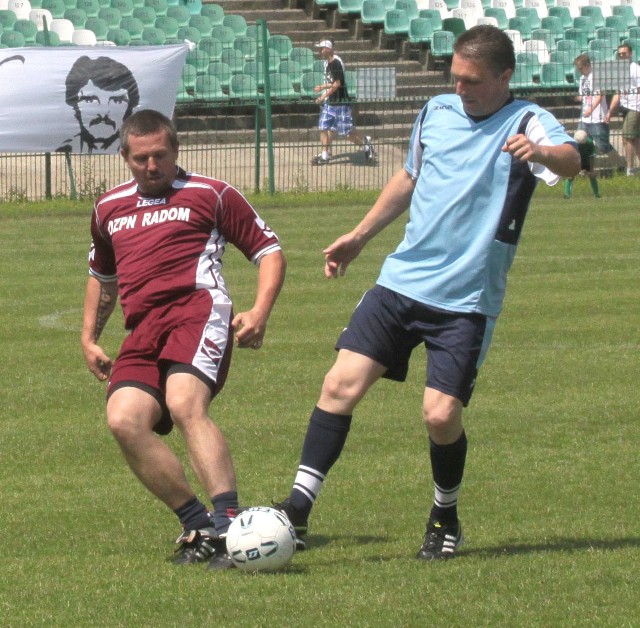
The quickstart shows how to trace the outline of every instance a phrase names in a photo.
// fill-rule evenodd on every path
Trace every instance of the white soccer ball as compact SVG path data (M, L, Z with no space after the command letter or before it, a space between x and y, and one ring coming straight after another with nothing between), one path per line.
M295 551L296 536L295 530L284 513L269 507L253 507L245 510L235 517L228 530L226 540L228 554L237 568L245 572L272 572L283 568L290 562Z
M577 130L574 134L574 138L577 143L579 144L583 144L587 142L588 138L588 133L584 130Z

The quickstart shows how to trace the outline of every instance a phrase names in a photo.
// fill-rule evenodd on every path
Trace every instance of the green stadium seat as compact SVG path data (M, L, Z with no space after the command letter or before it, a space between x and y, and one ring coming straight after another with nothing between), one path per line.
M520 33L523 40L530 39L532 30L531 26L528 19L524 17L517 16L509 19L509 30L516 30Z
M408 36L409 42L415 44L430 44L432 39L434 30L432 21L428 18L418 18L411 19Z
M221 102L228 101L230 96L224 92L223 88L216 76L206 74L204 75L197 76L194 89L194 98L203 100Z
M228 27L232 29L236 37L246 35L247 27L246 19L242 15L238 14L226 14L223 19L223 25Z
M605 27L612 28L616 31L621 39L627 35L628 28L624 17L620 15L610 15L605 17Z
M299 63L303 73L306 72L312 71L315 60L315 56L313 52L310 48L297 46L292 48L289 54L289 60Z
M119 28L110 28L107 33L107 41L110 41L116 44L116 46L128 46L132 39L130 33L125 29L117 27Z
M384 22L384 18L386 13L386 9L383 0L363 0L361 12L361 20L363 25L382 25Z
M199 42L202 37L201 32L197 28L189 26L182 26L184 27L179 27L177 36L179 40L185 41L189 41L196 44Z
M424 17L432 20L434 30L442 30L442 17L438 9L420 9L418 17Z
M142 6L144 7L134 7L133 11L132 16L138 19L142 22L144 27L152 27L155 25L155 21L157 17L154 10L150 7Z
M19 32L9 30L3 31L0 35L0 44L1 44L9 48L15 48L24 47L26 43L23 35Z
M270 91L272 99L281 100L288 100L299 99L300 95L296 90L294 86L294 83L290 75L286 73L277 72L270 75L269 79L270 87Z
M539 29L534 29L531 34L531 39L536 40L543 41L546 45L548 51L550 52L557 49L557 45L555 37L550 30L541 28Z
M100 7L98 0L76 0L76 8L84 10L88 18L89 17L97 17Z
M453 53L453 46L455 38L452 32L447 30L435 30L433 36L431 47L431 53L434 58L444 58L451 57Z
M410 20L419 17L419 11L416 0L396 0L395 3L394 8L400 10L405 10Z
M258 88L257 83L254 77L243 73L232 75L230 80L229 93L230 97L234 99L240 99L244 100L249 99L255 99L258 93Z
M579 47L578 42L572 39L567 39L565 35L565 38L560 40L557 44L556 49L560 52L568 52L571 56L573 60L580 54L581 50L580 45Z
M255 24L248 24L247 27L246 36L261 40L263 33L265 29L263 26ZM268 28L266 28L266 33L267 41L271 34Z
M531 30L536 29L541 27L541 19L536 9L532 7L522 6L524 7L517 8L515 17L520 17L525 18L528 22Z
M405 10L397 9L393 9L386 12L383 27L385 34L390 35L408 35L410 23L409 16Z
M565 67L563 63L549 62L541 65L540 83L541 87L548 88L558 88L575 87L575 85L568 80L565 71Z
M121 17L127 17L133 15L133 11L135 7L132 0L111 0L111 7L117 9L120 13ZM98 16L102 16L100 12Z
M552 34L553 38L557 41L564 38L564 29L561 18L557 16L546 16L541 19L541 28L548 30Z
M590 38L588 34L584 29L575 27L565 29L564 34L564 40L574 40L576 43L579 50L582 51L587 49Z
M17 19L13 26L13 31L21 33L24 38L26 44L31 44L35 43L35 37L38 30L36 24L32 21L28 19Z
M179 0L179 4L185 6L190 11L191 15L197 15L201 14L201 11L204 6L202 0Z
M161 29L154 26L148 26L143 29L141 37L144 41L146 41L151 45L161 45L165 44L166 38L165 32Z
M114 7L108 7L104 8L101 8L97 17L105 21L109 28L118 27L123 16L118 8Z
M207 74L210 63L208 55L204 52L196 48L196 50L190 50L187 55L186 60L186 64L192 65L195 69L198 75Z
M509 84L512 89L529 89L536 86L534 75L534 67L526 64L518 64L517 62Z
M348 92L349 96L354 99L358 97L357 88L357 72L353 70L346 70L345 73L345 82Z
M42 0L41 8L49 10L51 14L54 19L60 19L64 17L64 13L68 7L65 4L64 0Z
M637 26L638 21L636 16L632 5L613 5L612 8L612 16L622 17L625 22L625 26L627 29L633 26Z
M234 46L235 38L235 34L233 30L229 27L222 25L213 26L211 33L211 37L221 42L224 48L231 48Z
M79 8L70 8L66 9L64 15L64 19L67 19L71 21L76 29L81 29L85 27L86 21L88 17L84 9Z
M301 81L303 71L301 66L298 62L289 60L282 60L277 68L278 73L282 74L286 74L290 77L293 84L299 86Z
M574 18L573 23L574 27L582 30L586 32L589 39L595 38L595 25L592 18L588 16L581 15Z
M338 11L343 15L351 16L355 17L359 17L362 12L362 4L365 0L338 0Z
M484 9L484 17L492 17L496 19L498 24L498 28L502 30L508 29L508 19L504 8L500 7L488 7Z
M322 72L312 71L303 73L300 85L300 95L305 98L315 99L320 95L313 91L315 87L324 83L324 73Z
M105 41L109 27L108 23L103 18L99 17L92 18L87 18L85 23L84 28L91 30L96 36L97 41Z
M57 46L61 44L60 39L57 33L49 31L37 31L35 38L35 43L45 46Z
M189 90L185 84L184 80L181 76L177 91L176 98L176 103L181 104L189 103L194 101L195 97L193 93L191 93L195 90Z
M225 15L223 7L217 4L207 4L209 3L203 5L200 14L210 19L213 25L222 25L224 16Z
M312 71L316 72L320 72L324 74L325 62L323 59L318 59L314 61L313 69Z
M548 8L548 16L553 17L557 17L561 20L563 29L573 27L573 19L569 7L563 6L552 6Z
M192 15L189 20L188 25L198 29L203 37L211 36L212 30L214 26L212 22L208 17L200 15Z
M454 35L454 39L458 37L461 34L465 32L466 28L464 20L462 18L454 17L447 17L442 20L442 30L449 31Z
M262 61L254 60L246 61L243 68L243 73L253 76L255 78L259 88L264 87L264 65ZM229 69L229 76L231 75Z
M159 28L165 32L165 38L178 38L178 32L179 28L180 28L176 19L171 17L163 16L158 16L155 22L155 27Z
M167 0L144 0L144 6L148 6L154 9L158 17L162 16L166 16L168 8Z
M618 30L607 26L596 29L596 39L602 40L608 43L612 50L612 52L617 49L621 41L621 37Z
M175 18L180 26L188 26L191 14L187 7L182 5L175 6L168 6L165 14L169 17Z
M359 17L361 15L363 0L338 0L338 10L341 14L355 17Z
M293 47L291 39L286 35L276 35L271 36L268 41L267 46L270 49L275 51L279 56L281 60L287 59Z
M218 40L212 37L203 37L198 43L196 47L206 53L211 61L221 60L220 59L223 48L222 43Z
M580 15L591 18L595 29L603 27L605 22L604 17L601 6L593 6L589 5L580 7Z
M17 20L15 13L11 10L5 9L0 9L0 26L2 26L3 30L9 30L13 29L13 26Z
M207 73L216 77L224 89L229 89L230 81L233 74L229 65L226 63L219 61L213 61L208 65Z
M190 64L186 63L184 64L181 78L183 82L185 87L189 92L194 92L197 75L196 67Z
M240 36L235 39L234 44L234 48L240 51L243 55L244 61L254 60L256 58L258 51L258 45L256 39L251 38L246 36Z
M235 48L227 48L222 51L220 59L221 62L228 64L231 70L232 74L242 73L243 71L246 60L242 51Z
M138 40L142 39L142 34L145 27L144 23L137 17L130 16L128 17L123 17L120 23L120 27L128 31L131 36L131 40Z

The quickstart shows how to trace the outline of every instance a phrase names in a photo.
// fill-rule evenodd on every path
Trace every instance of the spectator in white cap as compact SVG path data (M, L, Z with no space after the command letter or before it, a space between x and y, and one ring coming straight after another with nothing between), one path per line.
M328 163L332 156L331 151L332 133L337 132L340 136L345 136L353 143L362 147L366 159L369 163L375 159L375 152L370 136L362 136L355 130L352 117L352 110L345 79L345 67L341 59L334 53L332 40L326 39L315 45L325 62L324 69L324 82L314 87L314 92L319 94L316 102L322 105L318 126L320 133L322 152L313 158L312 163L316 165L323 165Z

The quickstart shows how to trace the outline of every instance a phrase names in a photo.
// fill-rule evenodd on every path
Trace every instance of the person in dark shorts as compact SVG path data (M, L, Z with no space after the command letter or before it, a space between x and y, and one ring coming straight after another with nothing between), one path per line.
M506 275L513 259L530 200L538 178L550 185L579 173L579 155L573 140L549 112L530 102L513 99L508 85L516 63L512 41L504 32L492 26L482 25L469 29L455 40L451 71L457 93L432 97L416 119L405 164L388 182L374 206L352 231L342 236L325 249L325 275L330 278L342 275L370 239L410 208L403 242L385 260L375 287L365 294L337 343L338 357L325 377L319 401L311 414L295 479L289 497L274 505L287 514L296 530L298 549L305 548L308 518L328 472L339 457L348 436L355 407L380 376L404 381L412 349L422 344L427 350L427 371L421 412L427 428L435 495L417 557L423 561L451 558L464 540L457 509L467 450L467 440L462 421L462 409L469 403L479 368L489 347L506 288Z

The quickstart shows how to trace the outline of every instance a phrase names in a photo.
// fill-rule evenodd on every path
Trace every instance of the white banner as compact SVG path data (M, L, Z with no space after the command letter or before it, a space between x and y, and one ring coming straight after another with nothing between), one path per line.
M122 122L133 112L147 108L157 109L171 118L175 105L176 95L188 48L187 44L158 46L118 47L45 47L0 49L0 152L45 152L68 151L76 153L116 153L119 147L118 134Z

